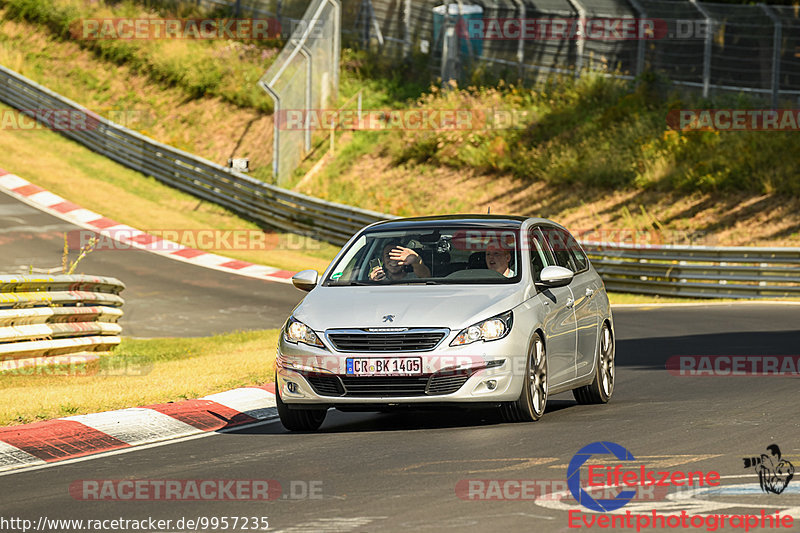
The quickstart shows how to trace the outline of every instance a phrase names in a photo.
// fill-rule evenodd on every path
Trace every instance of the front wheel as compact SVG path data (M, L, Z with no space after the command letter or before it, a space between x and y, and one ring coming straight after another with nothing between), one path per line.
M506 402L501 407L501 412L505 420L509 422L527 422L539 420L545 412L548 391L547 370L547 362L544 343L538 332L534 337L526 365L526 372L522 390L519 399L514 402Z
M573 394L576 400L580 404L602 404L608 402L613 393L615 382L615 345L609 325L604 323L601 331L594 379L591 384L579 388L573 389Z
M316 431L321 425L326 417L327 409L290 409L282 400L280 396L280 389L276 380L276 404L278 413L282 424L287 430L294 431Z

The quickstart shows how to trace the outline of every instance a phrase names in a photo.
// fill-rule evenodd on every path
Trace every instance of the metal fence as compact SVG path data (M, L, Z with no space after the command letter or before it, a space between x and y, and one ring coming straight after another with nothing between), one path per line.
M266 184L247 175L228 169L204 159L156 141L114 123L0 65L0 100L91 149L123 165L197 197L222 206L248 219L282 230L311 236L340 245L359 228L386 216L371 211L329 202ZM48 118L57 119L52 113L42 114L41 110L61 110L82 116L87 127L68 129L47 122Z
M782 98L797 98L800 93L800 10L794 6L737 5L678 0L497 0L456 1L443 10L440 0L351 0L360 4L358 16L345 20L342 27L353 35L360 35L362 46L377 46L380 53L392 57L407 57L414 53L426 55L433 71L444 78L462 78L480 67L496 77L531 81L553 73L577 73L587 69L619 73L629 79L646 71L662 73L676 84L702 89L706 97L713 91L743 91L771 97L773 106ZM487 23L491 20L525 20L560 21L633 19L654 21L656 28L650 39L593 38L585 29L565 38L527 38L521 33L518 39L479 37L463 30L475 16Z
M583 242L583 246L596 269L603 279L608 290L632 293L707 298L752 298L800 297L800 248L709 247L703 246L642 246L589 242Z
M313 0L273 64L261 78L259 84L274 100L274 124L273 173L279 185L284 184L301 161L302 157L311 150L311 136L314 128L312 110L321 109L336 101L339 82L339 66L341 43L341 8L338 0ZM297 127L293 122L299 122L302 127ZM298 115L296 120L290 115Z
M108 351L119 344L121 328L117 321L121 318L123 301L119 294L126 286L115 278L80 275L60 275L49 277L0 275L0 361L6 361L89 351Z

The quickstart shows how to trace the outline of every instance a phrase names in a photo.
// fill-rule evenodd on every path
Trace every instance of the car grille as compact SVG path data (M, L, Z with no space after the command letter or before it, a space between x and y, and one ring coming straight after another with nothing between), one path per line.
M425 329L423 330L413 330L398 332L372 332L361 330L339 330L328 333L328 337L336 350L342 352L356 352L360 353L381 352L403 352L426 351L434 349L449 332L448 330L437 330Z
M341 396L344 392L341 381L335 376L306 374L305 376L317 394L328 396Z
M428 380L427 376L411 376L407 377L393 376L387 376L385 377L342 377L346 392L345 396L415 396L424 395Z
M427 393L432 395L439 394L449 394L455 392L460 389L469 378L471 374L463 372L451 373L434 375L430 378L427 390Z
M372 396L427 396L450 394L460 389L471 375L466 373L449 373L430 376L392 376L370 377L353 377L318 374L305 374L306 378L316 393L325 396L363 397Z

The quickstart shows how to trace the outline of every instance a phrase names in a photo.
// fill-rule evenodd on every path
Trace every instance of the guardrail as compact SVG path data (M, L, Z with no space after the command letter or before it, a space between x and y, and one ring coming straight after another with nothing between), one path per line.
M115 278L82 275L28 276L0 275L0 361L52 356L85 351L108 351L120 343L121 326L117 323L123 313L120 308L125 301L118 295L126 286Z
M34 116L38 110L69 109L91 119L85 130L59 130L62 134L124 165L205 200L221 205L240 215L286 231L305 234L340 245L365 225L393 216L317 199L272 186L148 138L112 122L0 65L0 101ZM610 290L634 293L699 297L755 298L800 296L800 248L691 247L687 246L643 247L584 242L584 247Z
M170 146L161 143L112 122L28 79L0 65L0 100L43 123L62 134L123 165L197 197L225 207L245 218L286 231L308 235L341 245L362 226L388 217L380 213L325 201L267 184L248 176ZM44 113L54 110L74 113L86 122L83 127L65 127L56 121L64 120L63 115Z
M743 298L800 297L800 248L707 247L703 246L640 246L591 242L583 242L583 246L596 269L601 275L608 290L633 293L708 298Z

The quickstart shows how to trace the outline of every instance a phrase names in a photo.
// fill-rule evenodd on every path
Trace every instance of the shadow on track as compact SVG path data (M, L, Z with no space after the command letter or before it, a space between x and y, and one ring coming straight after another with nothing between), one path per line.
M793 355L797 353L800 331L752 331L729 333L705 334L624 340L616 339L616 363L618 367L637 367L641 369L664 370L667 360L674 356L699 355L735 355L739 356L782 355Z
M327 417L320 430L308 434L329 433L350 433L365 432L412 431L477 427L507 424L501 418L498 412L492 409L440 409L418 410L405 409L389 412L343 412L333 409L328 412ZM278 421L274 423L225 432L232 435L241 434L289 434ZM546 424L548 415L560 410L578 405L575 401L564 395L565 399L548 401L544 418L534 424Z

